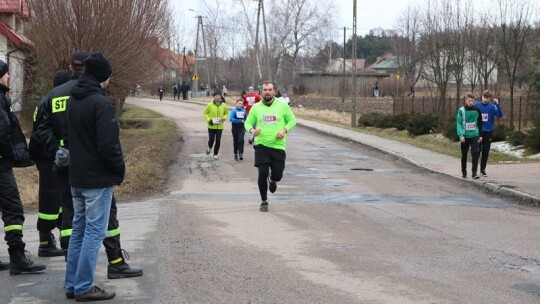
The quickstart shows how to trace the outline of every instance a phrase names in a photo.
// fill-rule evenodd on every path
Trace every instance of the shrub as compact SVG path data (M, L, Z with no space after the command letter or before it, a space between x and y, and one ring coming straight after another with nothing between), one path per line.
M534 125L529 132L526 142L527 147L531 149L536 151L540 151L540 118L536 118L534 122Z
M368 113L361 116L358 120L358 125L366 127L372 127L385 128L386 123L388 119L387 115L381 113L373 112L372 113Z
M425 115L419 114L421 115L414 115L410 117L407 121L406 128L409 134L413 136L416 136L430 133L437 127L438 123L438 117L429 115Z
M412 115L404 113L389 117L390 127L396 128L396 129L401 131L406 129L407 122L410 118Z
M494 142L505 141L507 138L508 134L510 131L510 130L507 126L503 124L499 124L494 127L492 135L492 141Z
M516 146L518 146L525 145L528 136L524 132L518 131L513 131L508 134L508 141L511 145Z
M454 142L460 141L457 135L456 119L455 117L449 119L445 122L441 122L440 129L442 130L442 134L450 140Z

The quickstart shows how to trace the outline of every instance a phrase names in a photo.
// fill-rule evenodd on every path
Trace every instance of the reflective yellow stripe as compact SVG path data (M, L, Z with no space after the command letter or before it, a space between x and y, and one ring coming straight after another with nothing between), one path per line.
M61 214L63 209L62 208L61 206L59 209L59 214Z
M33 115L33 121L36 122L37 113L38 111L38 107L36 107L34 112Z
M107 231L106 237L113 237L119 235L120 235L120 228L118 228L111 230Z
M72 232L72 229L64 229L66 230L61 230L60 235L62 237L66 237L71 236Z
M67 107L67 102L69 98L69 96L61 96L52 99L52 113L65 112Z
M112 261L110 261L110 264L115 264L119 263L124 259L120 258L117 258L119 259L116 259Z
M60 146L63 147L64 147L64 141L62 138L60 141Z
M16 230L21 230L22 232L23 228L23 225L8 225L10 226L5 226L4 228L5 232Z
M58 214L52 214L38 213L38 215L39 219L48 220L57 220L58 218Z

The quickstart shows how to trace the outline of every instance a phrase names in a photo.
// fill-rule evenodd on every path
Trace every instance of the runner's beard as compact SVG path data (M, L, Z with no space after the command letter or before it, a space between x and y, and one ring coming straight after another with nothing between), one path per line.
M269 95L264 95L263 100L264 98L265 103L270 103L274 97L275 96Z

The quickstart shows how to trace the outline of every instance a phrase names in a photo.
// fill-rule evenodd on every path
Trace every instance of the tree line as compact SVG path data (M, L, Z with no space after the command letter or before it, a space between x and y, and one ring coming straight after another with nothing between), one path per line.
M532 97L535 93L540 77L538 73L539 48L538 7L533 0L491 0L481 7L471 0L427 0L421 5L411 6L403 12L392 30L381 36L366 35L357 39L357 58L364 58L369 63L389 50L396 56L403 81L415 84L423 82L431 84L439 97L441 109L445 109L446 98L450 96L462 96L465 91L479 92L489 87L497 93L504 91L513 101L516 87L520 87ZM304 70L326 70L328 59L351 56L352 40L350 35L343 46L341 31L337 26L334 3L313 0L235 1L203 0L197 13L203 16L208 65L200 65L200 79L210 79L211 86L225 84L231 89L242 89L268 79L283 87L298 85L298 74ZM31 0L32 17L25 33L35 45L29 74L33 75L35 100L46 89L54 71L67 68L71 52L76 50L99 51L106 53L114 67L110 94L121 103L135 84L144 84L159 77L161 70L156 49L162 47L173 49L178 53L185 47L191 52L196 46L186 24L196 20L185 10L181 15L182 23L174 16L168 0L101 1L97 0L77 1L51 0L47 1ZM504 80L506 84L492 82L495 75L497 80Z

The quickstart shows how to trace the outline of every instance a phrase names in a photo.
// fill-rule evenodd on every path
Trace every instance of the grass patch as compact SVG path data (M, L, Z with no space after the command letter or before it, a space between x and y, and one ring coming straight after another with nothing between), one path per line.
M180 143L179 139L180 137L179 131L173 122L160 118L162 115L149 110L132 107L127 107L122 118L122 125L127 128L121 129L120 135L126 168L126 175L124 181L121 186L115 189L117 196L122 199L129 199L161 193L166 189L168 176L167 169L176 159ZM136 117L140 119L131 118Z
M125 106L122 115L122 119L125 120L135 119L148 118L161 118L164 116L160 114L147 109L129 106Z
M180 143L179 140L180 136L179 131L174 123L163 118L160 114L144 109L132 107L127 107L120 123L123 126L120 131L120 136L126 169L126 173L124 181L120 187L115 187L115 194L119 200L126 200L163 193L167 185L167 169L176 159ZM20 196L26 209L31 210L37 209L38 203L38 172L35 166L30 167L13 169L18 185Z

